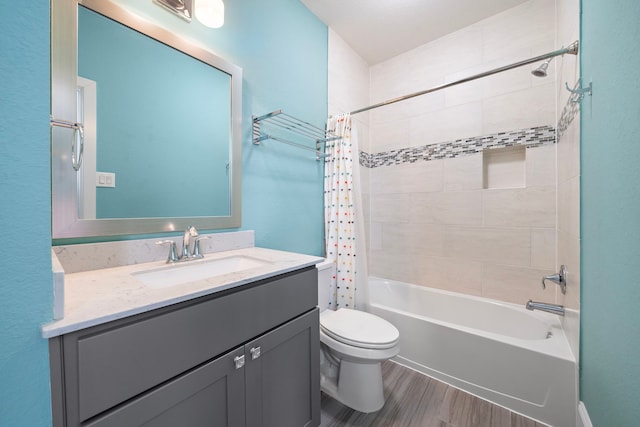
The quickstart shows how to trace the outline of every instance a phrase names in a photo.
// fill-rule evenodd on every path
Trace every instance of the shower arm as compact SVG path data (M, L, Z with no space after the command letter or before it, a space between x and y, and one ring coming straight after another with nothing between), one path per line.
M577 55L579 50L579 42L577 40L567 47L545 54L490 70L448 83L433 87L429 89L392 99L372 105L355 110L350 112L352 115L409 99L415 97L434 92L464 83L512 69L538 62L547 59L568 54Z

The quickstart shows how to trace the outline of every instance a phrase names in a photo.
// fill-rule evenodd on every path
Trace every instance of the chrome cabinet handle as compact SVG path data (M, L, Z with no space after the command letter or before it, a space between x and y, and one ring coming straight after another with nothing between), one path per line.
M258 345L258 347L252 348L251 347L250 351L252 357L252 360L254 360L260 357L261 353L261 349Z
M238 369L242 368L245 364L245 356L243 355L239 356L236 356L234 359L235 364L235 368Z

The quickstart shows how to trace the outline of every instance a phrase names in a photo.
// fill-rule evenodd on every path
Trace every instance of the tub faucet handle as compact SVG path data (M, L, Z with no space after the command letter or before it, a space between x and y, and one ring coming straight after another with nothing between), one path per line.
M565 265L561 265L559 273L543 277L542 280L542 288L545 289L546 287L545 280L549 280L559 285L561 289L562 294L566 294L567 276L567 271Z

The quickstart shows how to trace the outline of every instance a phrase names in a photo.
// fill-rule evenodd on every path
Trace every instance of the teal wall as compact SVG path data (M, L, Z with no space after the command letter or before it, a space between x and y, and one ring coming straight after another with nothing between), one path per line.
M229 75L81 6L78 18L78 75L96 82L98 119L97 134L97 171L116 173L116 188L96 188L96 218L209 216L229 216L230 180L228 170L229 157L231 104L229 98L231 80Z
M52 318L52 298L50 213L49 116L49 3L41 1L30 3L28 8L17 8L7 0L0 0L0 8L11 13L0 13L0 211L0 270L2 277L0 287L0 426L46 426L51 424L47 343L40 336L40 326ZM163 22L173 30L206 44L211 50L242 67L244 72L243 99L243 229L255 229L257 245L312 254L322 254L322 169L311 153L276 143L255 147L250 144L251 114L259 115L278 108L323 127L327 112L327 29L297 0L276 0L261 2L250 0L226 1L226 23L222 29L215 30L183 22L148 1L120 0Z
M640 421L640 309L640 119L640 87L638 83L640 31L640 2L633 0L613 2L602 0L582 0L581 70L584 82L593 81L593 95L582 102L581 123L581 172L582 297L581 306L581 360L580 393L594 426L636 426Z
M256 245L271 248L317 255L323 254L323 172L321 162L316 162L312 153L274 141L265 141L262 146L251 145L251 117L279 109L322 128L327 116L327 28L297 0L273 0L267 1L237 0L225 2L225 25L219 29L209 29L194 21L190 24L154 5L151 1L116 0L121 4L142 16L207 47L215 53L243 68L243 166L242 229L256 231Z
M47 426L51 424L49 396L48 344L40 336L40 325L52 318L52 277L51 270L49 132L49 3L40 1L34 2L26 8L14 7L11 1L0 0L0 29L0 217L1 221L0 234L0 426Z

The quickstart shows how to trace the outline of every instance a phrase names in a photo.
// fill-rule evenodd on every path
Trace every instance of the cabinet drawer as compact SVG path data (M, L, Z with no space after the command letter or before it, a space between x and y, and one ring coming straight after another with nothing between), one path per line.
M213 358L315 307L317 303L317 273L313 267L302 271L259 282L243 289L159 310L155 313L136 316L67 335L63 339L68 425L75 425Z

